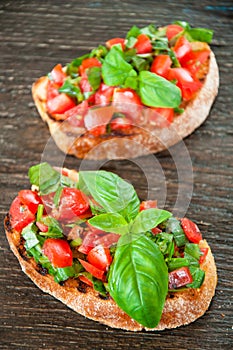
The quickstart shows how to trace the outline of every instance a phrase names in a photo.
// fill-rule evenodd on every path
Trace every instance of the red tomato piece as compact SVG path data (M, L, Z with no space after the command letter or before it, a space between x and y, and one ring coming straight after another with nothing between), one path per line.
M153 125L153 121L156 125L157 126L161 128L166 127L167 127L171 124L174 118L174 109L172 108L151 108L152 112L150 115L149 119L152 123Z
M210 51L208 50L201 50L199 51L192 51L186 55L185 55L181 61L181 63L182 67L187 69L191 74L194 78L201 65L202 64L207 60L210 54Z
M207 256L209 250L208 246L207 248L200 248L200 250L202 254L199 259L199 264L202 264L205 260Z
M93 287L93 283L92 282L89 278L84 275L79 275L79 279L84 283L90 286L91 287Z
M49 80L48 82L47 89L47 100L50 100L54 98L59 95L59 91L58 90L60 86L52 81Z
M89 201L87 196L79 190L75 188L65 187L64 187L62 191L62 193L60 197L59 208L59 220L69 220L78 217L88 211L89 207Z
M190 242L195 243L199 243L202 239L202 235L197 225L193 222L187 218L183 218L182 220L181 218L181 225L183 229L185 234L189 240Z
M178 60L180 60L186 55L192 51L192 47L190 42L183 36L180 36L177 41L173 49L173 50L175 53Z
M42 223L37 221L36 224L40 231L43 232L47 232L48 230L48 226L46 226L46 225Z
M93 231L88 231L84 237L84 238L81 245L78 249L81 253L86 254L88 254L91 249L95 247L96 244L94 242L99 239L101 233Z
M101 270L107 271L107 270L110 265L112 261L112 256L111 256L109 248L107 248L102 245L99 245L90 250L90 251L87 256L87 259L89 263Z
M189 269L188 267L182 267L180 268L175 270L169 273L169 289L176 289L180 287L184 286L190 283L192 283L193 279Z
M42 202L44 206L45 210L45 213L49 214L52 210L54 207L54 203L53 201L55 193L53 192L54 193L49 193L51 194L41 196Z
M79 74L82 75L85 73L86 69L93 67L101 67L102 64L101 63L97 58L93 57L91 58L89 58L83 59L82 63L79 67Z
M53 69L50 74L52 78L52 79L55 83L59 85L59 87L63 85L64 81L65 80L67 76L65 72L63 71L62 66L61 64L57 64Z
M107 105L111 102L113 94L114 88L113 86L109 86L102 83L101 83L100 87L96 93L95 94L95 105L105 106Z
M165 78L167 77L169 69L171 68L172 62L171 58L167 55L160 55L156 57L152 63L150 71L159 75Z
M79 261L85 269L88 272L93 276L97 278L97 279L104 280L104 271L83 260L82 259L78 259Z
M152 52L152 45L150 39L147 35L142 33L138 35L136 45L135 43L134 47L136 50L137 54L143 54Z
M11 225L13 229L14 229L18 232L21 232L24 227L31 223L35 220L35 215L29 210L27 206L22 203L20 198L18 195L13 201L10 208L9 212Z
M61 114L72 108L76 105L73 99L64 93L60 93L60 94L53 98L49 100L47 100L47 110L49 114Z
M154 235L158 234L162 232L162 230L157 227L156 227L151 230Z
M170 24L172 25L168 25L166 29L166 35L169 41L176 35L184 30L185 29L180 26L175 24Z
M112 131L120 131L125 130L125 131L130 129L132 125L132 121L129 118L125 117L119 117L114 119L113 119L110 124L110 127Z
M141 211L146 210L152 208L157 208L157 201L155 200L148 200L146 201L142 201L140 204L139 210Z
M109 40L106 42L106 46L109 50L112 46L119 44L121 45L123 52L125 48L125 39L123 38L114 38Z
M96 246L99 245L103 245L104 247L109 248L113 245L117 243L120 237L120 235L113 233L109 233L104 235L103 236L98 238L94 241L94 245Z
M139 96L136 92L135 90L128 88L115 88L114 90L113 97L113 101L114 103L130 104L143 105Z
M84 125L84 117L88 110L88 104L87 100L84 100L84 101L72 108L68 110L64 113L65 119L68 120L71 125L78 127L83 127Z
M30 211L34 214L36 214L38 207L39 204L42 204L42 201L40 197L37 193L37 192L29 190L21 190L18 194L19 197L22 203L27 206Z
M42 250L43 254L48 257L49 260L55 268L56 267L62 268L65 267L72 266L73 259L72 256L72 252L68 242L62 239L56 238L50 238L46 239L43 245Z
M106 125L100 125L96 127L95 127L90 130L89 131L90 134L96 137L106 134Z

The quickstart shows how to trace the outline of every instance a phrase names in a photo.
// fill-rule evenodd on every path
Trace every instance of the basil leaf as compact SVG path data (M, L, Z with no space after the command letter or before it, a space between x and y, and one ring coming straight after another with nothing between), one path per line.
M40 193L40 194L45 195L56 191L60 184L60 180L61 176L59 172L52 168L49 164L45 162L46 163L41 163L37 165L30 167L28 175L29 177L30 183L39 187Z
M88 80L93 90L94 91L95 91L99 88L101 81L101 68L99 67L92 67L87 70L87 74Z
M185 31L185 35L189 41L199 41L209 43L211 43L213 36L213 30L208 29L204 28L192 28Z
M139 74L139 93L142 101L145 105L153 107L166 107L175 108L179 106L181 102L181 93L179 88L164 78L161 77L154 73L147 71L141 71Z
M184 246L187 242L188 244L188 240L181 226L180 221L175 218L176 217L172 217L170 218L169 218L166 224L166 232L172 233L174 237L175 242L178 248L179 247Z
M139 211L140 202L136 192L133 186L115 174L107 171L99 170L101 171L84 171L79 173L79 188L85 193L92 196L96 202L100 204L104 208L106 212L118 213L122 215L127 222L135 218Z
M189 284L185 285L189 288L198 288L203 284L205 277L205 272L202 270L200 268L191 266L190 269L189 267L193 280L193 282Z
M191 27L189 23L185 21L174 21L173 24L175 24L179 25L185 29L190 29Z
M69 277L73 277L75 273L74 268L71 266L67 266L69 267L59 268L54 268L54 278L55 282L59 283L60 282L67 280Z
M135 25L131 27L131 28L126 35L126 38L129 39L131 37L137 38L137 37L141 32L140 28Z
M74 59L71 63L67 64L67 74L73 76L77 76L78 74L78 68L82 63L83 59L87 58L91 55L88 53L86 54L84 54L84 55Z
M113 262L110 268L109 281L109 288L110 294L119 307L135 320L144 326L149 328L153 328L159 323L162 313L168 289L168 271L163 256L155 243L144 235L133 235L125 234L119 239Z
M163 255L170 258L174 254L174 250L173 235L169 234L165 232L162 232L153 237L155 238L153 239L158 246Z
M107 213L105 214L101 214L94 217L88 220L88 221L91 225L100 229L107 232L111 232L115 233L122 234L126 233L128 230L128 224L122 215L121 215L117 213Z
M98 47L93 49L90 54L89 57L95 57L99 59L101 62L101 58L102 60L106 55L108 52L108 48L107 50L106 46L100 45Z
M162 222L168 219L172 215L169 211L162 210L155 208L152 208L142 211L137 215L130 228L131 232L136 233L142 233L147 231L157 226Z
M124 84L125 79L129 76L137 76L136 72L130 64L125 61L123 52L120 45L114 45L106 56L102 66L102 72L103 80L105 84L111 86L115 86Z
M39 241L36 234L37 230L37 229L34 223L32 223L28 225L22 230L22 235L26 242L25 241L25 246L26 250L29 250L34 247L38 244L39 244Z
M168 266L169 272L185 266L189 266L189 262L188 259L182 258L173 258L169 261L168 262Z
M50 216L46 216L41 218L40 222L49 227L47 232L40 232L40 235L48 237L59 238L63 237L63 231L58 221L54 218Z
M58 91L61 93L64 93L70 96L71 97L76 98L78 103L82 102L84 98L84 97L78 85L77 84L77 79L68 79L70 78L66 79L62 86L60 87Z
M134 90L137 90L138 86L138 77L127 77L123 86L125 88L130 88Z

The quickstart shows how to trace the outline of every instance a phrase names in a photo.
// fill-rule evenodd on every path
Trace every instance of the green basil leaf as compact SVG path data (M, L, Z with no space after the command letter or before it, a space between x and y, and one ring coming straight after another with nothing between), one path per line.
M100 61L105 57L108 52L108 48L107 50L106 46L100 45L98 47L93 49L90 54L89 57L95 57L99 59Z
M61 93L64 93L70 96L71 97L76 98L78 103L82 102L84 98L82 93L78 85L77 84L77 79L68 79L70 78L66 79L62 86L60 87L58 91Z
M122 234L126 233L128 230L128 224L122 215L121 215L117 213L105 213L107 214L102 214L95 216L87 221L91 224L91 225L100 229L107 232L111 232L115 233Z
M77 76L78 74L78 68L82 63L83 59L85 59L91 56L90 55L88 52L87 54L85 54L79 57L74 59L73 61L68 64L67 64L66 68L67 66L67 74L73 76Z
M205 277L205 272L199 268L197 267L192 266L189 268L193 279L193 282L187 285L188 288L199 288L203 284Z
M93 90L94 91L98 90L99 86L100 88L101 78L101 68L99 67L92 67L87 70L87 74L88 80Z
M181 102L181 92L178 87L167 80L159 76L154 73L147 71L141 71L139 74L139 93L142 101L146 106L157 107L166 107L175 108L179 106Z
M121 45L114 45L106 56L102 66L102 72L103 80L106 85L112 86L123 85L125 81L125 79L129 76L137 76L136 72L130 64L125 61L123 51L122 53Z
M158 233L160 234L155 235L153 239L158 246L160 250L163 255L169 258L174 254L174 248L173 235L169 234L165 232Z
M209 43L211 43L213 36L213 30L208 29L204 28L192 28L185 31L185 35L189 41L199 41Z
M188 244L188 240L181 226L180 221L175 218L176 217L172 217L170 218L169 218L166 224L166 232L172 233L174 237L175 242L178 248L179 247L184 246L187 242Z
M34 223L32 223L28 225L22 230L22 235L25 240L25 246L26 250L29 250L39 244L39 241L36 234L37 233L37 229Z
M163 256L155 243L144 235L132 235L127 234L120 237L113 262L110 268L109 279L109 288L110 294L119 307L135 320L144 326L149 328L153 328L159 323L162 313L168 289L168 271Z
M54 268L55 272L54 274L54 278L55 282L59 283L60 282L67 280L69 277L73 277L75 274L74 268L71 266L67 267L61 268Z
M54 218L50 216L45 216L41 218L40 222L49 227L47 232L40 232L40 234L41 236L57 238L62 238L63 236L63 231L58 221Z
M106 212L118 213L122 215L127 222L135 218L139 211L140 202L136 192L133 186L115 174L107 171L99 170L101 171L84 171L79 173L79 188L85 193L92 196L96 202L100 204L104 208Z
M189 23L185 21L174 21L173 24L175 24L179 25L185 29L190 29L191 27Z
M56 191L60 184L61 175L47 163L45 162L46 163L41 163L37 165L30 167L28 175L29 177L30 183L39 187L40 193L40 194L45 195Z
M123 86L125 88L130 88L134 90L137 90L138 86L138 77L129 77L131 76L127 77Z
M132 26L126 35L126 38L129 39L131 37L137 38L137 37L141 32L140 28L135 25L133 26Z
M131 225L130 230L134 233L143 233L157 226L162 222L168 219L172 215L170 212L163 210L155 208L149 208L151 209L144 210L140 212L139 213L136 217Z
M189 262L188 259L182 258L173 258L166 264L168 264L168 268L169 272L185 266L189 266Z

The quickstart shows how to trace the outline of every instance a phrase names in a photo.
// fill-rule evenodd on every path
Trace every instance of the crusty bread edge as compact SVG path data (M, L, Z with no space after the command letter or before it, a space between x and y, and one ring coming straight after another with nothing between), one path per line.
M32 87L32 95L36 106L41 117L48 125L51 134L57 146L66 154L71 154L79 158L83 158L96 160L101 159L116 159L133 158L144 155L161 151L170 147L183 139L189 135L203 123L209 114L212 105L218 92L219 82L219 75L218 68L214 53L210 51L209 70L202 87L193 100L189 101L184 112L176 117L170 127L161 129L157 128L153 130L142 127L135 128L135 134L127 137L111 136L103 138L95 138L85 134L85 128L75 128L71 126L66 122L56 121L49 116L46 111L46 86L48 81L48 77L42 77L35 82Z
M35 264L31 263L33 259L25 260L20 253L17 247L20 241L20 234L10 228L9 216L7 215L4 222L6 234L10 247L20 264L23 271L42 291L51 295L78 313L88 318L101 323L110 327L133 331L142 331L144 327L139 324L122 311L112 299L103 300L98 295L91 287L87 287L86 293L81 292L76 288L69 288L60 285L54 281L52 276L48 275L42 276L35 268ZM202 269L206 272L205 280L200 289L190 289L186 291L173 294L173 296L167 298L165 304L161 320L157 327L153 329L144 328L148 331L169 329L174 328L191 323L204 314L208 308L214 295L217 282L217 273L214 258L207 242L202 239L200 246L209 248L208 254L205 261L202 265Z

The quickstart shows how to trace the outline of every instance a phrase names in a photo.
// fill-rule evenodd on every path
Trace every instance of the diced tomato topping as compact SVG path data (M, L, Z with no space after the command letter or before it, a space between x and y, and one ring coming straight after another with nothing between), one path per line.
M180 36L177 41L175 45L173 50L175 53L178 60L180 60L186 55L192 51L192 47L190 42L183 36Z
M138 35L136 45L135 43L134 47L136 50L137 54L143 54L152 52L152 45L150 39L147 35L142 33Z
M48 226L46 226L46 225L42 223L37 221L36 224L40 231L43 232L47 232L48 230Z
M187 69L195 79L196 74L199 70L202 64L208 59L210 52L210 50L201 50L199 51L192 51L186 55L185 55L181 61L181 63L182 67Z
M89 131L90 134L96 137L106 134L106 125L100 125L96 127L95 127L90 130Z
M58 90L60 86L52 81L49 80L48 82L47 89L47 100L50 100L54 98L59 95L59 91Z
M65 72L62 70L62 66L61 64L57 64L53 69L50 74L52 78L53 81L60 86L62 86L67 76Z
M169 289L176 289L180 287L184 286L190 283L192 283L193 279L189 269L188 267L182 267L180 268L175 270L169 273Z
M73 99L64 93L60 93L60 94L53 98L49 100L47 100L47 109L48 113L52 115L55 114L62 114L68 110L72 108L76 105Z
M85 100L76 106L70 109L64 113L65 117L65 119L68 119L69 123L73 126L79 127L83 127L84 125L84 117L88 110L88 104L87 100Z
M79 74L82 75L85 73L86 69L93 67L101 67L102 64L101 63L97 58L93 57L91 58L89 58L83 59L82 63L79 67Z
M169 69L171 68L172 62L171 58L167 55L158 55L154 60L152 63L150 71L159 75L165 78L167 77Z
M158 234L162 232L162 230L157 227L156 227L151 230L154 235Z
M116 103L123 104L132 104L143 105L139 96L135 91L135 90L128 88L115 88L114 90L113 97L113 101L116 105Z
M169 41L176 35L185 29L180 26L175 24L170 24L172 25L168 25L166 31L166 35Z
M39 204L42 204L42 201L40 197L37 193L37 192L30 190L21 190L18 194L19 197L22 203L27 206L30 211L34 214L36 214L38 207Z
M90 251L87 256L87 259L89 263L101 270L107 271L107 270L110 265L112 261L112 256L111 256L109 248L107 248L102 245L99 245L90 250Z
M89 278L84 275L79 275L79 279L84 283L90 286L91 287L93 287L93 283Z
M200 250L202 254L199 259L199 264L202 264L205 260L207 256L209 250L208 246L207 248L200 248Z
M100 238L100 233L98 232L92 231L88 231L85 235L83 239L82 243L78 249L81 253L86 254L88 254L91 249L95 247L97 244L93 243Z
M42 250L43 254L48 257L49 260L55 268L56 267L62 268L65 267L72 266L73 259L72 256L72 252L68 242L62 239L56 238L50 238L46 239L43 245Z
M199 80L194 80L192 76L188 70L184 68L171 68L168 73L168 80L175 80L177 81L176 85L181 89L182 97L182 98L186 101L190 100L200 88L201 88L202 84Z
M148 200L146 201L142 201L140 204L139 210L141 211L146 210L152 208L157 208L157 201L155 200Z
M77 189L76 188L64 187L61 194L59 204L59 220L69 220L78 217L88 211L89 207L89 202L88 198L84 193Z
M119 44L121 45L123 52L125 48L125 39L123 38L114 38L109 40L106 42L106 46L109 50L112 46Z
M27 206L22 203L20 198L18 195L13 201L9 210L10 220L12 228L19 232L21 232L24 227L31 223L35 220L35 215L31 212Z
M91 264L86 261L82 260L83 259L78 259L79 261L85 269L87 272L92 273L90 274L98 279L103 280L104 280L104 271L99 269L100 268L97 268Z
M53 192L46 195L43 195L41 196L42 202L44 206L45 210L45 213L49 214L52 210L54 207L54 203L53 201L55 193Z
M81 79L79 83L80 88L82 92L82 93L91 92L92 90L91 84L90 84L86 73L84 72Z
M157 126L161 128L166 127L168 127L172 122L174 118L174 109L172 108L151 108L150 119L149 117L150 122L154 122L156 125Z
M195 243L199 243L202 239L202 235L197 225L193 222L187 218L183 218L182 220L181 218L181 225L183 229L185 234L189 240L190 242Z
M95 94L95 105L105 106L109 104L111 102L113 94L114 88L113 86L109 86L104 84L105 83L101 83L100 87L96 93Z
M110 124L110 127L112 131L117 131L128 130L130 129L132 125L132 121L128 118L126 117L120 117L113 119Z

